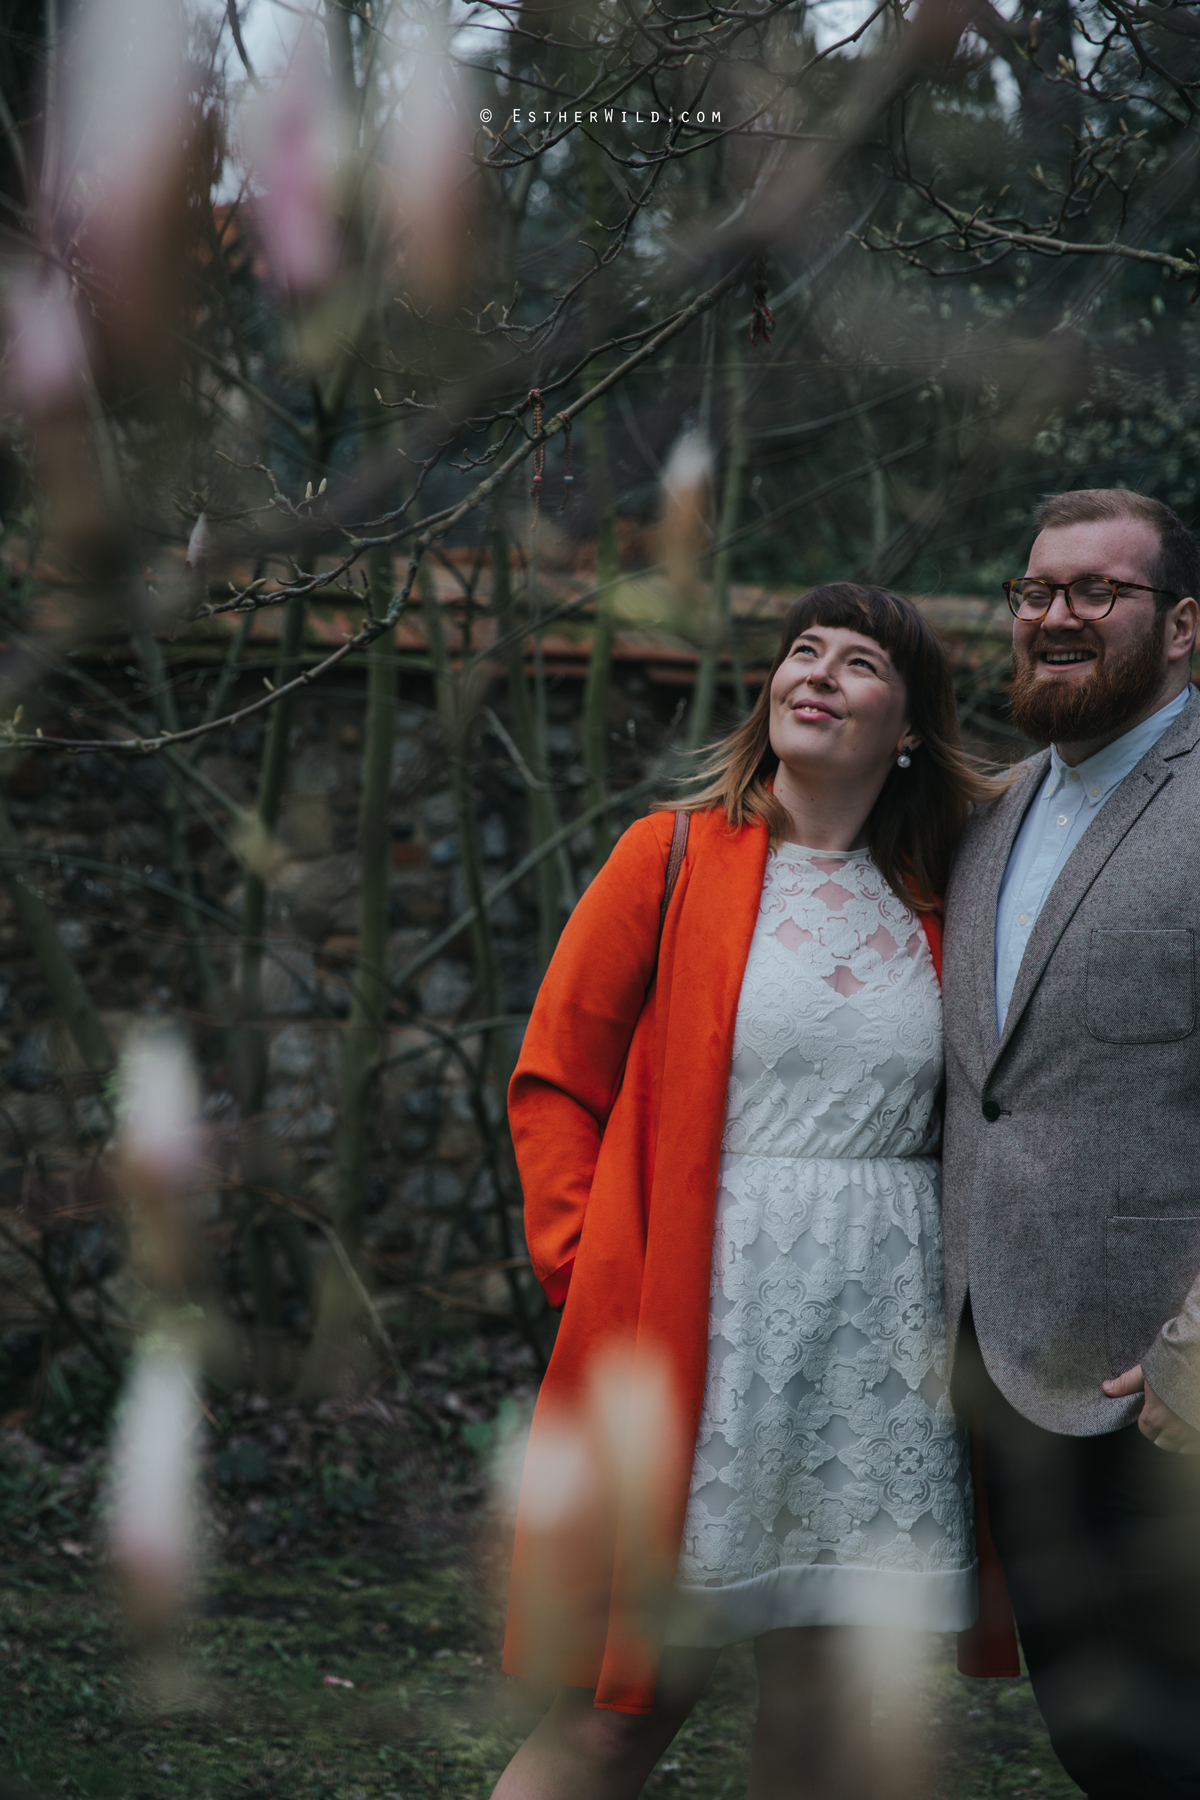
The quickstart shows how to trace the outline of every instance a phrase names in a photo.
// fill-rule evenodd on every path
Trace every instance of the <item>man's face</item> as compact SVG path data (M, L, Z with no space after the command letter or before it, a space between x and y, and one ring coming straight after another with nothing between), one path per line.
M1064 743L1106 738L1149 708L1167 679L1166 613L1149 593L1122 594L1107 617L1086 622L1073 617L1060 591L1047 615L1038 623L1014 619L1012 711L1016 724L1036 741ZM1046 529L1036 538L1025 575L1052 583L1064 583L1089 574L1145 585L1158 547L1157 533L1141 520L1121 519Z

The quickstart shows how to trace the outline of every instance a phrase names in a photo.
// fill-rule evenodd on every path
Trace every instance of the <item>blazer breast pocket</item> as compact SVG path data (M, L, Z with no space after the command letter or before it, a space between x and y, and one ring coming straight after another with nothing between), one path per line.
M1194 932L1190 929L1137 930L1092 930L1086 977L1086 1023L1089 1033L1098 1040L1119 1044L1168 1043L1188 1036L1195 1026Z
M1163 1325L1177 1313L1200 1269L1200 1216L1109 1216L1106 1221L1105 1262L1105 1323L1110 1375L1120 1373L1142 1360Z

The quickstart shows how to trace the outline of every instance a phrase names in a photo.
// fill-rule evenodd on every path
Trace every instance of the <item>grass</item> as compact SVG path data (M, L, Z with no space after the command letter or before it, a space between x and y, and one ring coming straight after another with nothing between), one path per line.
M346 1416L281 1409L252 1394L218 1406L205 1448L207 1568L178 1646L151 1662L131 1646L103 1554L103 1436L66 1421L74 1435L0 1431L0 1528L6 1544L0 1591L0 1799L222 1800L239 1795L316 1800L485 1800L507 1760L539 1716L538 1699L500 1675L499 1653L506 1552L488 1507L478 1459L512 1385L527 1408L521 1369L499 1378L494 1348L419 1365L426 1403L448 1418L440 1443L414 1432L402 1407L375 1398ZM918 1800L986 1800L1002 1795L1064 1800L1077 1792L1052 1755L1026 1680L970 1681L953 1671L951 1639L930 1639L908 1697L877 1706L876 1728L884 1734L902 1711L922 1752ZM744 1795L755 1697L750 1650L727 1651L700 1705L649 1781L648 1796L727 1800Z
M462 1559L408 1559L385 1575L362 1559L302 1558L287 1568L214 1569L175 1659L149 1667L130 1651L107 1580L58 1555L9 1573L0 1587L0 1654L7 1700L0 1730L0 1767L39 1791L117 1800L222 1800L229 1795L288 1796L290 1800L370 1800L442 1794L482 1800L538 1713L532 1701L498 1674L495 1618L481 1600L480 1574ZM951 1800L1075 1794L1051 1754L1024 1680L972 1683L955 1675L943 1645L926 1669L918 1704L932 1764L921 1792ZM709 1691L648 1785L650 1795L680 1791L714 1800L743 1793L753 1700L750 1654L740 1647L723 1658Z

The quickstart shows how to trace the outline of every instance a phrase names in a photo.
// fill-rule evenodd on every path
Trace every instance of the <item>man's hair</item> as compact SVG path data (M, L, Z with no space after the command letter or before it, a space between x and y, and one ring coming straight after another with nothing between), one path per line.
M1163 590L1156 603L1167 606L1165 595L1200 598L1200 549L1192 533L1172 509L1153 498L1124 489L1085 489L1046 496L1035 516L1035 532L1087 523L1131 519L1147 524L1158 536L1158 550L1146 571L1148 584ZM1104 575L1104 569L1087 572Z

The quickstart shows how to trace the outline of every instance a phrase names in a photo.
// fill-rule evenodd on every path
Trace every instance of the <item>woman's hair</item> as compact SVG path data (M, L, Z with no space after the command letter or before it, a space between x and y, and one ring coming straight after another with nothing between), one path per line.
M909 726L921 739L909 769L892 768L865 824L872 858L891 887L912 907L928 911L945 889L951 857L972 804L995 799L1006 784L977 773L961 750L949 658L934 631L913 603L879 588L838 581L815 588L793 602L786 615L776 657L749 719L707 753L699 775L705 786L677 803L679 810L696 811L722 807L735 829L757 818L766 822L773 847L785 839L789 828L788 814L766 786L779 764L770 742L770 697L772 680L800 635L812 627L846 628L870 637L888 652L906 688Z

